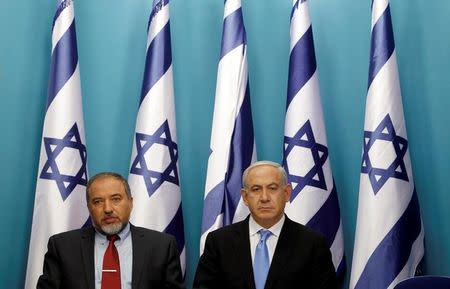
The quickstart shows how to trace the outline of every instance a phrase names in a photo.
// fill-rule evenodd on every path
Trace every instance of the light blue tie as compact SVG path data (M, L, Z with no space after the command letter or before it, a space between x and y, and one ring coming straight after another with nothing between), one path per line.
M267 238L271 235L271 231L262 229L259 232L260 236L260 240L256 246L254 263L253 267L256 289L263 289L265 285L270 265L269 252L266 243Z

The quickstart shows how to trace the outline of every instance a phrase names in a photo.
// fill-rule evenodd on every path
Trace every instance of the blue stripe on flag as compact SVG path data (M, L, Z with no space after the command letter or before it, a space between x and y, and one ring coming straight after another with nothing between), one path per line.
M395 44L394 39L389 4L386 9L380 17L376 23L373 28L371 40L370 62L369 67L368 86L369 88L373 80L379 71L381 69L391 56L395 48Z
M181 203L180 204L175 215L164 231L165 232L174 236L175 236L177 243L179 253L181 253L185 245L184 228L184 224L182 212L182 208Z
M145 69L140 102L141 103L149 91L158 80L163 76L170 66L172 62L171 46L170 29L170 24L171 23L167 22L163 29L157 34L150 44L147 51Z
M407 262L411 252L412 245L419 235L421 231L421 222L419 204L415 187L412 197L405 211L398 221L377 247L370 257L354 289L372 289L387 288L403 268Z
M310 220L307 224L308 227L320 232L326 237L329 246L330 248L336 238L336 235L339 229L341 217L338 202L337 192L335 184L333 179L333 187L328 198L319 210ZM341 276L345 269L345 256L343 256L336 270L337 276ZM340 235L338 238L342 238Z
M298 5L301 3L303 3L307 1L308 0L297 0L293 5L293 10L292 8L290 18L292 21L292 18L295 12L298 8Z
M290 58L288 86L287 107L298 92L306 83L312 76L316 70L316 63L312 30L312 27L310 26L293 48L291 52Z
M84 228L91 227L92 225L92 221L90 216L89 216L86 221L83 225L82 228Z
M290 19L292 23L292 19L294 15L294 14L298 8L299 2L299 0L297 0L294 4L292 9L291 10Z
M242 188L242 172L251 164L252 160L254 141L253 126L251 110L250 91L249 86L247 81L246 91L244 99L237 118L236 119L232 137L226 179L224 203L223 205L224 215L223 225L227 225L231 224L241 196L239 188Z
M235 48L245 43L245 29L243 23L242 9L239 8L224 19L222 39L221 50L221 54L220 58L222 59L226 54Z
M333 179L333 188L330 193L328 198L318 211L309 221L306 225L311 228L322 233L326 238L328 242L328 246L330 247L335 238L335 237L340 225L340 213L338 205L337 207L338 201L336 187Z
M57 8L53 19L52 30L53 30L55 23L57 19L64 9L68 7L71 4L73 0L58 0L57 3Z
M346 269L346 260L345 256L343 256L341 261L338 266L336 270L336 275L339 279L339 277L343 277L343 274Z
M149 30L151 22L152 22L154 17L156 17L157 13L165 6L169 3L169 0L155 0L152 5L152 9L150 14L148 23L147 27L147 31Z
M224 181L222 181L214 187L207 195L204 200L203 214L202 225L202 234L211 227L214 223L217 216L221 213L224 196Z
M78 61L77 45L76 41L75 20L73 20L70 26L58 42L53 51L51 62L49 83L48 86L48 92L47 109L60 90L75 71Z
M153 18L163 7L169 3L169 0L155 0L152 5L152 10L149 17L149 24L150 24Z

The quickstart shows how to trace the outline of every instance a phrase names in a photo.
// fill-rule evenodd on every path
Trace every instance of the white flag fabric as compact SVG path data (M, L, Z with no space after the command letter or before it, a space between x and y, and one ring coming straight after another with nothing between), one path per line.
M200 254L202 254L206 237L209 232L229 224L242 220L248 215L249 211L241 199L240 194L242 173L256 158L248 78L246 34L244 25L240 0L225 0L221 53L218 68L214 112L210 146L211 152L209 157L206 181L200 247Z
M350 289L377 289L392 288L400 281L414 275L424 254L423 231L417 194L415 189L402 103L390 9L388 0L374 0L372 6L372 26L370 60L364 131L364 137L357 220L350 285Z
M134 200L130 219L133 224L174 235L177 241L183 273L185 272L186 256L183 220L178 167L178 150L176 130L171 43L169 8L169 0L154 0L152 9L149 19L146 60L139 109L137 117L134 142L131 159L130 172L128 179Z
M292 219L324 234L328 241L332 255L333 262L338 275L341 275L345 267L343 233L336 188L334 182L328 152L326 134L319 88L318 71L315 56L311 21L309 15L308 0L294 0L291 16L291 32L290 59L284 142L284 157L283 164L293 189L290 202L286 207L286 213Z
M73 2L69 0L64 1L58 1L52 29L52 53L48 89L48 98L44 122L36 189L25 286L26 289L36 289L37 279L42 274L44 255L47 250L47 242L51 235L65 231L79 228L88 223L89 216L86 204L85 189L87 182L87 169L86 162L87 158L79 71Z

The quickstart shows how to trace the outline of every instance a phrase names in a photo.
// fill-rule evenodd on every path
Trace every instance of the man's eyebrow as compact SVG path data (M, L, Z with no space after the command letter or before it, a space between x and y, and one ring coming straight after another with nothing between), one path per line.
M258 187L262 187L262 186L258 184L255 184L253 185L249 188Z

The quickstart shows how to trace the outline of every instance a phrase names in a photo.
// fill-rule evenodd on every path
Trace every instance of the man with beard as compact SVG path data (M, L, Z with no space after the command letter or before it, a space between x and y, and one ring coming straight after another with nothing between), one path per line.
M43 273L38 280L37 289L78 289L82 288L93 289L133 289L184 288L178 251L175 238L167 234L134 226L128 222L133 205L133 201L128 183L121 175L109 172L97 174L89 180L86 189L86 195L87 205L93 225L93 227L79 229L58 234L51 237L48 243L48 249L44 260Z

